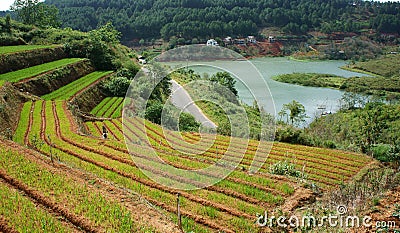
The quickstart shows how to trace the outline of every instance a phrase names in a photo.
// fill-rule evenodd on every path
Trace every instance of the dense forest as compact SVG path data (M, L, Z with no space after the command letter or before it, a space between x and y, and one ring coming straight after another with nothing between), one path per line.
M381 3L356 0L271 0L188 0L115 0L111 1L105 0L46 0L47 4L55 5L59 10L62 26L85 31L89 31L107 22L111 21L123 35L123 40L142 39L155 39L159 38L168 39L173 36L181 37L187 39L204 39L208 37L238 36L257 35L260 28L274 26L282 28L284 32L294 34L302 34L313 29L327 33L336 31L349 32L356 32L363 29L374 29L379 32L392 33L400 33L400 3Z

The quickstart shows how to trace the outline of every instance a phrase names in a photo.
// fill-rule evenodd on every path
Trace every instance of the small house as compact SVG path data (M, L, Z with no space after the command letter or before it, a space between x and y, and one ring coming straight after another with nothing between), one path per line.
M257 41L255 37L253 36L248 36L247 39L248 44L249 43L253 43L253 44L257 43Z
M228 37L224 38L224 43L227 44L232 44L232 37Z
M146 59L142 56L139 56L138 59L139 63L143 65L146 64L147 64L147 63Z
M236 39L235 42L235 44L241 45L245 45L246 43L244 39Z
M206 45L209 46L218 46L218 45L217 41L213 39L210 39L208 40Z
M268 39L269 44L270 43L274 43L276 41L274 37L275 36L269 36Z

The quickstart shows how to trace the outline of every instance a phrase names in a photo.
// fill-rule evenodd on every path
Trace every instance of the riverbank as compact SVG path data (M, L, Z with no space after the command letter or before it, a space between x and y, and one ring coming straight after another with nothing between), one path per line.
M336 89L340 89L345 82L346 82L346 78L339 76L331 74L306 73L295 73L291 74L285 74L272 77L273 80L280 82L305 86L320 87L327 87Z

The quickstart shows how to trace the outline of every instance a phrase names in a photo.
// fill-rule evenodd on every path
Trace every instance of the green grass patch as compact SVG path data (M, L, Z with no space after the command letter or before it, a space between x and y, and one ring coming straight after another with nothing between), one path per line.
M118 118L122 117L122 112L124 104L123 102L122 102L115 111L112 115L111 118Z
M96 107L92 109L90 113L97 116L98 112L112 99L111 97L107 97L101 101Z
M104 116L110 118L111 118L114 113L116 110L117 109L121 106L122 106L122 105L124 98L120 98L116 97L116 100L113 105L109 108L107 112L105 112Z
M84 60L80 58L66 58L68 59L64 59L51 62L36 66L31 67L24 69L16 71L3 74L0 75L0 81L3 80L11 82L16 82L20 81L24 79L30 78L38 75L61 67L64 66L75 63L82 60Z
M1 46L0 49L0 54L4 54L20 52L26 51L39 49L50 48L58 47L58 45L21 45L19 46Z
M16 142L22 144L24 144L24 139L25 133L28 127L29 123L29 117L32 104L32 102L28 102L24 104L24 105L21 112L20 118L17 129L15 132L13 139Z
M56 99L61 100L66 100L68 99L81 90L101 78L113 72L111 71L96 71L79 79L72 82L65 86L64 86L53 92L43 96L41 97L45 100L54 100Z
M118 98L116 97L111 97L109 101L100 108L96 115L96 116L103 117L107 117L106 112L110 110L114 104L118 101Z
M304 86L323 87L340 88L344 82L345 82L346 78L334 75L328 74L306 73L294 73L292 74L286 74L280 75L273 77L273 80L277 81L291 84L295 84Z
M400 55L392 54L393 55L388 55L381 58L368 61L364 62L360 62L348 67L343 67L345 68L349 68L358 71L360 70L368 73L369 74L377 75L385 77L390 77L395 76L400 74Z

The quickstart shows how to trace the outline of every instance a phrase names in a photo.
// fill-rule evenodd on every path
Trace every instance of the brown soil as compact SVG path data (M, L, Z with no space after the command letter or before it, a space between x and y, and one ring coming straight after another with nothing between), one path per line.
M28 127L25 133L24 138L24 144L27 145L29 144L29 134L30 134L33 122L33 112L35 105L36 102L32 102L32 103L29 116L29 122Z
M310 204L316 201L316 196L311 190L300 187L296 189L294 194L288 198L286 200L283 206L282 207L282 211L285 212L290 212L296 209L305 205L306 204Z
M11 83L5 83L0 89L0 104L2 108L0 112L0 136L7 138L11 138L15 131L18 125L19 120L21 111L24 103L33 99L31 96L21 92L14 87Z
M0 232L7 233L18 233L18 231L17 231L9 225L7 221L4 217L0 215Z
M377 206L371 207L371 209L363 214L366 216L370 216L373 219L371 228L364 228L353 230L350 232L365 233L374 232L378 232L378 229L375 227L378 221L382 222L383 221L387 222L392 221L397 225L395 229L400 230L400 217L396 217L392 216L396 209L396 204L400 206L400 185L392 190L388 191L383 198L379 202ZM388 232L393 232L394 228L390 228ZM385 230L380 232L386 232Z

